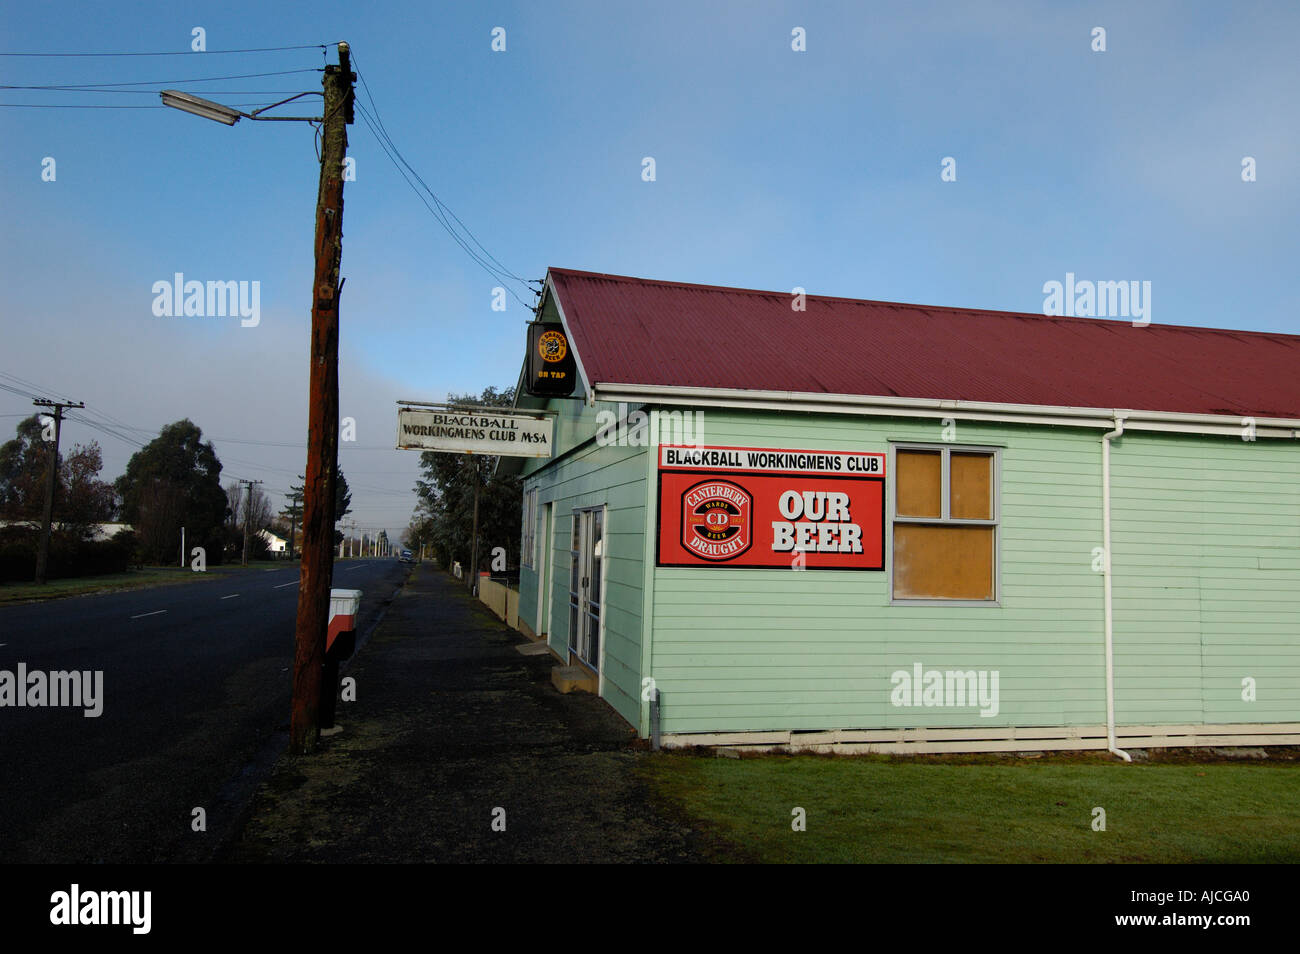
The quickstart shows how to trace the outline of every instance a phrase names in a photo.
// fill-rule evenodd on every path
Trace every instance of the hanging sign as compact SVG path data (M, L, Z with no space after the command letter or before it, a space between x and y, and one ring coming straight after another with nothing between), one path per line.
M747 568L884 570L884 502L885 454L879 453L662 445L659 450L659 506L657 558L658 566L723 566Z
M529 323L527 375L526 388L531 395L549 397L564 397L572 395L577 383L577 367L571 345L561 323Z
M552 456L552 420L549 416L525 414L511 411L471 410L435 410L411 407L398 407L397 448L494 456L533 457L545 458Z

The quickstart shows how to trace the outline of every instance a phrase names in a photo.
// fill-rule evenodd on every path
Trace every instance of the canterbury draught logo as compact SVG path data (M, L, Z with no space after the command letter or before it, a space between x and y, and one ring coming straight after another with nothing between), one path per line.
M729 560L745 552L752 542L753 503L751 495L743 488L729 481L711 480L694 485L683 493L683 524L681 542L685 548L700 558L717 561Z
M563 360L567 353L567 343L564 335L557 331L551 330L543 333L539 338L538 347L540 356L548 363L555 363Z

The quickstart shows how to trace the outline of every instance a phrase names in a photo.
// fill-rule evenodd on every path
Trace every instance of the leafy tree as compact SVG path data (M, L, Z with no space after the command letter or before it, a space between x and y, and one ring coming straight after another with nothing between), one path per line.
M92 441L88 446L74 445L69 455L60 462L59 490L56 497L55 514L62 528L82 539L92 538L95 525L112 520L116 512L116 495L111 485L97 478L102 468L102 453L97 442Z
M406 536L408 545L423 543L430 545L436 558L446 567L456 560L467 566L471 560L474 486L479 485L479 570L488 565L492 547L503 546L507 553L515 553L520 535L522 481L520 477L495 474L497 458L425 451L419 460L424 479L417 480L415 490L420 500ZM455 406L477 405L510 407L514 402L514 387L500 390L489 386L480 396L471 395L449 396L449 403Z
M304 475L299 475L299 485L291 485L288 497L289 501L279 515L286 520L293 529L300 530L304 513L305 479ZM341 522L344 516L351 511L352 495L343 472L339 469L336 473L335 488L335 524ZM334 532L334 542L336 546L344 540L344 533L336 528ZM292 557L293 541L290 537L290 557Z
M336 473L335 487L336 491L334 520L337 525L347 513L351 512L351 506L352 495L343 472L339 469ZM343 541L344 533L336 527L334 534L334 541L335 547Z
M76 444L66 455L59 456L56 483L54 517L57 524L78 539L89 538L96 524L112 520L117 507L112 486L98 479L102 466L102 453L96 441L87 445ZM43 439L43 426L39 415L33 415L18 425L16 438L0 446L0 514L8 519L40 521L48 487L50 455L54 444Z
M341 521L346 514L351 512L352 495L345 476L339 469L335 483L336 490L334 519L336 523Z
M401 536L403 545L414 552L419 552L421 547L432 543L434 532L434 524L431 518L425 513L421 504L411 516L408 526Z
M203 441L200 428L187 419L162 427L160 435L130 458L126 471L114 484L122 502L122 517L135 526L143 560L154 563L170 563L180 541L180 527L186 527L187 545L205 547L209 563L220 563L223 549L223 527L228 511L228 500L220 482L221 465L211 441Z
M52 444L42 438L43 426L38 415L33 415L18 424L16 437L0 447L0 513L10 520L38 520L42 515Z

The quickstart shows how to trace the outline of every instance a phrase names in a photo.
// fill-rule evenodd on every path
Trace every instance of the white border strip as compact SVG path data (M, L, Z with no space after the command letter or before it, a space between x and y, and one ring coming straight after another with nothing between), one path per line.
M663 748L683 748L724 746L759 752L816 752L840 754L1038 751L1106 750L1108 741L1106 725L1071 727L941 728L908 728L865 730L714 732L664 734L662 741ZM1118 742L1133 749L1174 747L1300 745L1300 723L1271 723L1267 724L1234 724L1125 726L1115 728Z
M592 391L597 400L716 407L907 417L955 416L963 419L1112 429L1116 415L1124 417L1127 430L1140 430L1214 434L1241 437L1247 416L1201 414L1145 410L1028 405L821 393L598 383ZM1300 419L1253 417L1256 437L1300 439Z

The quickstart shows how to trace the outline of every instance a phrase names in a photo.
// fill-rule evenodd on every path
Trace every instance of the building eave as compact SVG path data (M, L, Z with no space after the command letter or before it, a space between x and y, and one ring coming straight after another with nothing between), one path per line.
M590 391L596 401L621 402L760 410L796 411L805 413L934 418L951 417L962 420L1111 429L1117 417L1123 419L1128 430L1207 434L1241 437L1252 423L1254 427L1253 436L1263 438L1300 439L1300 419L1207 414L1133 409L1029 405L932 399L764 390L705 388L604 382L595 384Z

